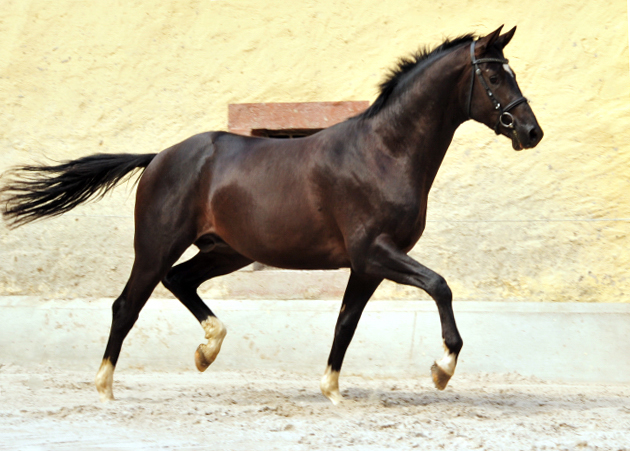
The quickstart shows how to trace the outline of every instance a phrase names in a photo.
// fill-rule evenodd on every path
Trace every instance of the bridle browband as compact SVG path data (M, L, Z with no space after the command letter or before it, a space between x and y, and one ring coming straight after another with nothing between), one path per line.
M471 64L473 67L471 79L469 97L468 95L467 110L468 118L471 118L471 107L475 77L476 75L494 106L495 110L500 111L499 118L494 128L495 133L499 134L499 127L502 126L509 129L514 129L515 119L509 111L520 104L528 102L526 98L522 96L511 102L504 108L494 95L491 89L483 77L479 64L486 63L493 63L508 64L508 60L501 58L485 58L475 59L475 45L477 41L473 41L470 46Z

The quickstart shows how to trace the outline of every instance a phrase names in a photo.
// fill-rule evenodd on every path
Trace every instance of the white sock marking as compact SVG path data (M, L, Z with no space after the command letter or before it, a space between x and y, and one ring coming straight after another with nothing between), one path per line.
M109 359L104 359L95 378L95 384L100 397L101 402L106 402L114 399L112 386L113 384L113 379L114 367Z
M442 359L435 363L446 373L450 376L453 376L455 369L457 361L457 356L448 349L444 343L445 354Z
M339 391L339 387L338 383L339 377L339 372L332 370L331 366L328 366L324 375L320 383L320 388L322 392L334 405L338 405L343 399Z

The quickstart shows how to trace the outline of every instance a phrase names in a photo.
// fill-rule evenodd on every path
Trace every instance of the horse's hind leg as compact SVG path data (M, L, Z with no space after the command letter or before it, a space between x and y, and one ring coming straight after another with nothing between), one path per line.
M112 387L113 383L113 374L121 351L122 343L138 318L140 312L146 303L153 291L164 275L186 248L186 245L173 246L168 253L162 252L160 247L148 242L143 245L138 245L138 241L145 241L136 237L136 256L130 277L122 293L114 302L112 308L112 323L109 337L101 365L95 379L95 384L102 402L114 399Z
M135 323L141 310L159 281L159 275L138 267L135 263L131 276L121 295L115 300L112 306L112 323L109 338L104 354L102 363L95 380L96 387L103 402L114 399L112 387L113 383L113 373L119 357L123 341Z
M346 351L352 339L362 313L368 301L382 280L378 278L361 276L352 271L347 286L336 326L334 339L328 362L328 366L320 384L321 392L336 405L343 400L339 391L338 378Z
M172 268L167 274L162 281L165 287L171 291L191 312L198 320L205 332L206 344L200 344L195 353L195 361L197 369L202 372L216 359L227 331L224 325L214 314L197 294L197 288L206 280L233 272L251 263L251 260L229 249L225 252L214 251L208 252L201 252L191 259Z

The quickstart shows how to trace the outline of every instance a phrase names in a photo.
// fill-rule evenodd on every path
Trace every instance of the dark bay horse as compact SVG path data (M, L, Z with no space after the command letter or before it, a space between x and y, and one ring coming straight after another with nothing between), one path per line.
M345 267L352 269L338 318L328 364L320 388L334 404L341 400L338 381L344 355L366 304L383 279L422 288L435 300L439 312L446 355L431 367L436 388L443 390L454 372L463 342L457 329L452 308L452 293L444 278L407 255L424 231L429 191L457 127L472 118L510 139L515 150L535 147L544 135L502 52L515 33L515 28L501 36L501 28L477 40L472 34L444 42L438 47L401 60L381 87L380 95L365 112L304 139L286 140L247 137L221 132L198 134L157 154L97 154L53 166L24 166L13 170L2 188L4 217L12 227L48 216L60 215L86 200L100 196L138 169L144 170L137 188L135 211L135 259L128 282L114 303L110 336L95 383L102 401L113 399L113 374L124 340L157 284L161 282L198 318L208 340L195 351L196 367L203 372L217 357L227 329L196 293L198 286L206 280L233 272L255 261L282 268L299 269L329 269ZM194 243L200 250L192 259L173 267L185 250Z

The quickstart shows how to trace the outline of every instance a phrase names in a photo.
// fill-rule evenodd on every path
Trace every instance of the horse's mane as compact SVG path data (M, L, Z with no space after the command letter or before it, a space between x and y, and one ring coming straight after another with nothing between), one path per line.
M357 118L364 119L371 118L380 112L385 106L395 90L401 83L404 77L415 69L428 64L445 52L467 42L471 42L476 37L472 34L467 34L454 39L447 39L436 48L430 49L426 47L420 48L417 52L410 56L400 58L396 66L390 70L386 78L379 86L380 92L377 98L369 108L357 116Z

